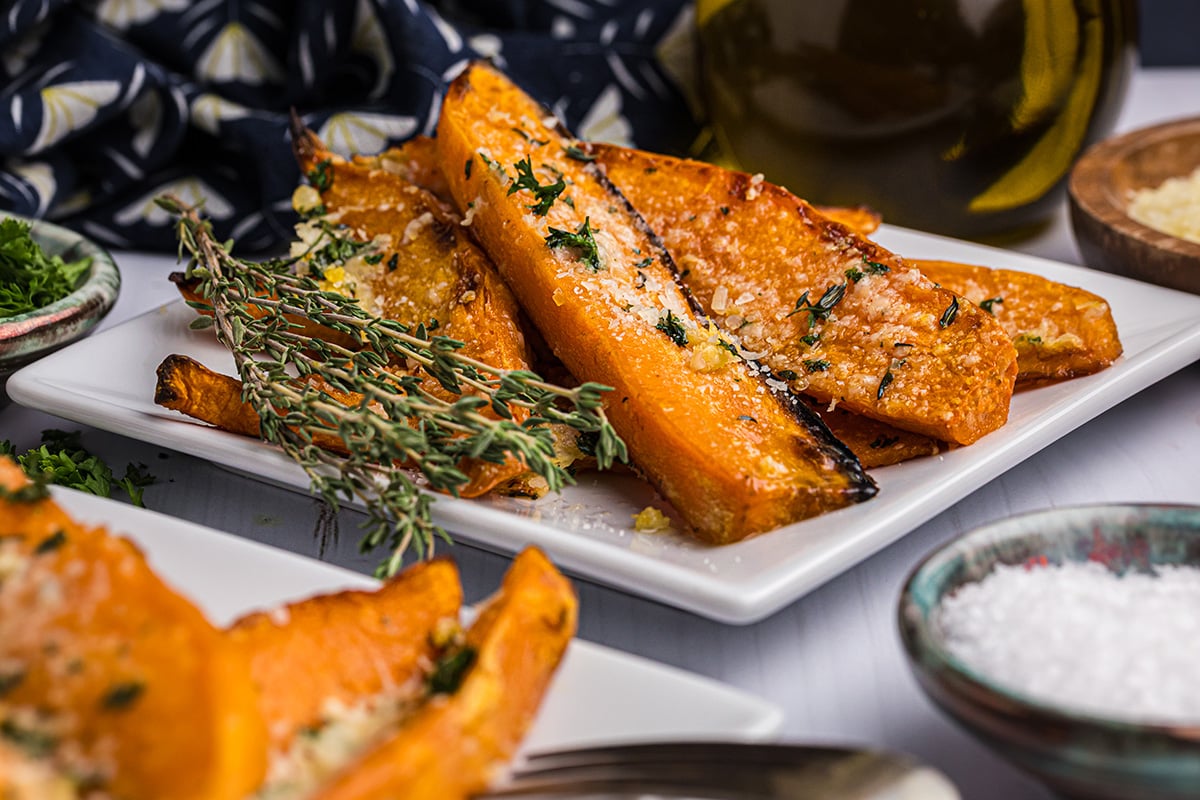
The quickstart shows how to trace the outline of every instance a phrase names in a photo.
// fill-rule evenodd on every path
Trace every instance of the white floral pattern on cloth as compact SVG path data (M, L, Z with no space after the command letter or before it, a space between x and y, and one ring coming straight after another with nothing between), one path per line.
M375 152L432 129L446 86L471 58L489 58L584 136L680 153L690 145L698 129L669 68L658 61L690 14L689 0L110 0L11 0L0 18L0 210L54 218L117 247L174 250L174 235L152 198L167 188L204 201L220 236L235 236L244 249L269 248L288 238L293 218L288 199L300 176L286 145L290 109L294 109L339 152Z

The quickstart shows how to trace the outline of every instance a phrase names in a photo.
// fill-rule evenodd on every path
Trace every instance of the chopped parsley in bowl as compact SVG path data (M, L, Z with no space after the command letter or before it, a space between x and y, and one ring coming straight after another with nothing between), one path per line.
M10 374L20 367L86 334L106 315L116 301L120 286L120 275L110 255L96 243L60 226L9 215L0 218L0 405L8 401L1 387Z

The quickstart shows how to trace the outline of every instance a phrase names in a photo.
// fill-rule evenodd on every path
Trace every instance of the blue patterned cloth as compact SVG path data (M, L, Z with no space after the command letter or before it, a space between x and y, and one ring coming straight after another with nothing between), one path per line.
M418 134L432 133L445 86L470 58L489 57L585 138L623 142L671 152L685 151L698 131L688 106L659 57L690 31L689 0L270 0L11 0L0 3L0 209L60 221L116 249L173 250L177 245L167 217L152 201L166 190L193 202L202 198L220 236L236 239L239 249L263 250L291 238L290 195L299 178L287 137L289 108L294 107L335 151L373 153Z

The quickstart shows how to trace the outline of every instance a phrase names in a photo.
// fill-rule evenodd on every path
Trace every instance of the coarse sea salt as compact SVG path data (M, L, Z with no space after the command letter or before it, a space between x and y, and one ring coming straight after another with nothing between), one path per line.
M1155 575L1131 572L1119 576L1097 562L1042 566L1000 566L982 580L964 586L942 600L935 618L950 652L984 677L1029 697L1085 713L1135 722L1200 724L1200 681L1195 680L1200 659L1200 568L1188 566L1157 566Z

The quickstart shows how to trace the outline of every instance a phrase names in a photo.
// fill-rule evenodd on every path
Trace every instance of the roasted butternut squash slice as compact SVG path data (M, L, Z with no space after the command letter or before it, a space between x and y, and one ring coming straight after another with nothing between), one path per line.
M263 780L266 758L266 732L244 655L188 601L161 582L132 542L72 521L50 498L35 490L11 461L0 462L0 606L0 683L4 684L5 729L9 740L37 750L40 757L57 771L80 777L78 782L114 797L196 800L242 800Z
M401 727L344 768L312 796L313 800L383 800L402 797L406 800L461 800L486 789L498 770L509 761L530 724L576 626L577 604L571 585L538 550L529 548L516 557L498 593L487 603L466 634L463 654L469 654L465 672L419 707Z
M444 101L437 138L442 171L459 206L473 211L472 227L553 351L575 377L615 387L604 406L615 428L627 444L634 463L681 515L698 537L713 543L725 543L871 497L875 488L854 457L803 408L773 393L737 353L736 346L701 317L675 282L667 252L625 200L590 164L572 157L574 143L559 130L548 113L492 67L474 63L452 84Z
M462 599L457 569L450 560L436 559L411 566L375 591L350 591L321 595L270 611L252 614L237 621L229 630L230 639L247 655L273 748L280 749L303 731L317 726L330 702L349 707L365 697L408 687L419 688L440 648L434 632L449 625L456 627Z
M960 444L971 443L1005 423L1017 370L1015 350L1003 330L985 311L936 286L899 257L823 217L804 201L773 184L712 165L612 146L594 145L589 152L662 238L693 298L725 331L738 333L743 343L795 391L924 436Z
M1060 380L1094 373L1110 366L1123 352L1118 333L1108 302L1093 293L1025 272L933 260L912 260L913 264L931 280L989 311L1012 339L1018 355L1018 382L1026 383Z

